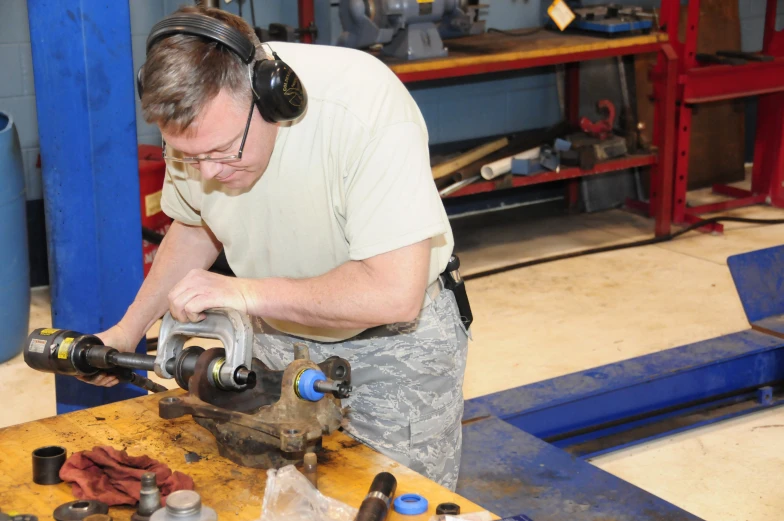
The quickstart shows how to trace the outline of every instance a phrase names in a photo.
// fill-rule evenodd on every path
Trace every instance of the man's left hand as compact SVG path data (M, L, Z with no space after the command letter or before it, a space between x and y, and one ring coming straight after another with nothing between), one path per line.
M220 275L199 269L194 269L189 272L168 294L170 312L175 319L181 322L199 322L207 316L202 311L213 308L225 307L234 309L247 314L247 308L242 279Z

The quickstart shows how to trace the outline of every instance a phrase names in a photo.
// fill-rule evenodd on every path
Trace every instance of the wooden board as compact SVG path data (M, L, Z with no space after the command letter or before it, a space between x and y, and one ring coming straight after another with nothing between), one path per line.
M690 190L710 186L714 183L722 183L738 181L744 179L745 139L745 116L742 103L730 101L702 104L693 114L690 147L688 186ZM698 53L713 53L719 50L741 50L738 0L702 0L698 40ZM637 89L637 103L638 119L646 124L644 135L650 141L653 128L653 103L649 98L653 90L648 74L656 62L656 55L647 54L635 56L635 77ZM682 39L686 26L687 6L682 6L680 26Z
M220 519L255 520L260 517L267 471L241 467L219 456L214 438L189 417L172 420L160 419L157 412L157 401L164 396L182 394L180 389L14 426L0 430L0 507L4 511L36 514L40 520L51 519L54 509L61 504L75 500L69 484L43 486L32 483L31 453L35 448L48 445L63 445L69 454L103 444L126 450L131 455L147 455L165 463L173 470L178 470L191 476L204 504L216 510ZM427 521L435 512L435 507L442 502L454 502L460 505L464 513L484 511L481 507L464 499L432 481L378 453L344 434L337 432L324 439L325 452L319 453L319 491L357 508L365 497L373 477L380 471L390 471L397 479L397 494L416 492L429 499L429 512L418 516L401 516L393 512L386 518L392 521ZM133 512L132 507L111 507L110 514L115 521L128 520ZM200 461L188 464L183 457L192 450L203 457Z
M546 30L542 30L534 34L523 36L513 36L497 33L489 33L446 40L445 45L449 50L449 56L443 58L409 61L378 55L380 59L389 65L392 71L398 74L446 69L465 66L557 56L566 56L578 53L611 49L640 45L652 44L667 40L667 35L663 33L617 38L608 38Z
M689 162L689 190L709 186L715 183L726 183L744 180L745 130L745 120L744 103L740 101L723 101L699 105L697 110L693 112ZM702 0L700 6L699 36L697 46L697 53L713 53L719 50L741 50L741 41L738 0ZM685 6L682 15L681 29L685 31L686 21Z

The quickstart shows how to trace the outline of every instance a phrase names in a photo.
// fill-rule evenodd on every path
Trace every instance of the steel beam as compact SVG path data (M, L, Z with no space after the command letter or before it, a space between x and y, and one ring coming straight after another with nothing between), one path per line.
M683 81L684 85L683 98L684 102L690 104L717 101L784 91L784 58L777 58L769 62L754 62L739 66L719 65L691 69L686 72L686 77Z
M577 447L573 452L583 457L593 456L674 433L707 421L706 417L694 417L695 407L703 411L732 406L724 413L717 413L709 418L711 423L739 413L738 403L744 402L746 412L774 404L758 404L749 394L762 387L780 385L784 380L784 341L756 331L747 330L741 332L640 357L469 400L465 405L464 417L465 421L488 416L495 416L528 433L567 449Z
M91 333L102 331L120 319L140 286L143 275L134 94L129 5L115 0L28 0L28 7L42 164L51 282L53 326ZM82 383L71 377L56 377L57 411L61 413L140 395L141 391L122 385L107 390Z
M612 475L494 417L490 417L463 426L462 462L456 492L503 518L514 516L523 521L662 521L701 521L697 517L639 488Z

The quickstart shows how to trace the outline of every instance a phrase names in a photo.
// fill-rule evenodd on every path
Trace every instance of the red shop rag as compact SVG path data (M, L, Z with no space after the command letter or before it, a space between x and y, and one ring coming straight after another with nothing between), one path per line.
M192 478L178 471L172 472L168 466L147 456L129 456L125 450L119 451L110 446L96 446L90 451L75 452L69 457L60 470L59 476L64 481L72 484L72 493L77 499L98 500L110 506L123 505L135 505L139 501L142 475L146 472L154 472L164 506L166 497L174 491L186 489L193 490L194 486Z

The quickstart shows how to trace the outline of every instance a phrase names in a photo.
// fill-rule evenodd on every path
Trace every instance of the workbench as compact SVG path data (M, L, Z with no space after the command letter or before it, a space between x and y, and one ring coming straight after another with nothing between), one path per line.
M267 471L239 466L220 456L213 436L187 416L174 420L163 420L158 415L158 402L162 397L185 393L180 389L74 412L14 426L0 430L0 507L2 511L35 514L40 520L51 519L55 507L74 500L70 484L38 485L32 482L31 454L34 449L48 445L65 446L69 455L101 445L107 445L126 450L129 455L147 455L166 464L174 471L180 471L192 477L204 504L216 510L219 519L255 520L260 517ZM427 521L435 512L436 506L444 501L460 504L463 513L480 512L484 509L349 437L341 432L335 432L323 440L324 451L318 454L319 489L322 493L357 508L366 495L373 477L381 471L391 472L397 479L397 494L418 493L429 499L429 512L418 516L402 516L390 511L389 521ZM135 510L131 507L111 507L110 514L115 521L127 521ZM193 451L202 457L198 462L187 463L184 456Z
M645 211L655 219L656 235L669 234L671 221L675 136L675 111L677 54L670 45L668 33L661 32L612 38L544 29L536 31L521 29L502 32L492 32L444 40L450 54L443 58L406 61L373 53L380 59L406 84L412 84L527 69L544 66L565 65L565 83L564 96L566 119L577 127L579 120L579 63L583 61L639 54L658 53L662 64L654 99L656 106L656 118L653 131L653 144L656 150L650 153L638 154L598 163L594 169L565 168L558 172L523 177L514 175L510 181L496 180L473 183L446 197L457 197L496 190L563 180L567 181L567 200L570 208L576 208L578 200L578 178L633 168L651 166L650 204L644 206Z

